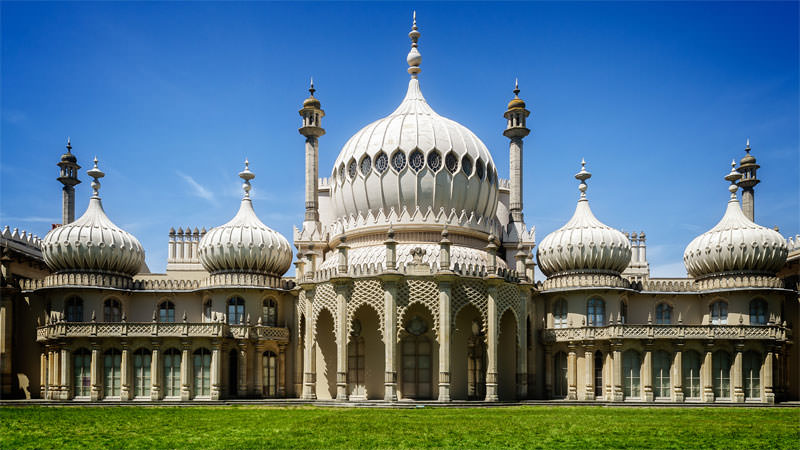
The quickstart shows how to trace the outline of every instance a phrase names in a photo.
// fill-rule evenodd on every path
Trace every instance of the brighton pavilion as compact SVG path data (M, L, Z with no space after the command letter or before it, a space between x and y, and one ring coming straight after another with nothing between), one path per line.
M103 209L103 184L116 183L113 176L105 177L103 151L94 156L67 141L65 153L53 151L62 193L62 220L43 238L9 225L0 232L2 397L71 402L167 402L292 399L302 402L487 402L531 400L658 403L776 403L800 398L800 344L792 326L799 322L800 239L757 224L755 208L759 166L748 142L730 154L732 165L708 168L708 177L718 177L718 202L703 211L719 223L686 244L683 259L688 278L651 278L645 232L624 232L606 225L592 211L592 161L575 161L574 215L561 218L562 227L540 238L524 217L523 184L532 180L523 163L524 143L534 120L518 86L508 96L507 110L498 112L497 132L508 138L509 166L498 168L488 147L469 128L438 114L424 98L420 33L415 20L410 34L407 92L386 92L401 100L393 112L366 125L343 144L332 167L319 167L320 141L325 133L324 97L312 85L299 110L298 152L304 142L304 218L289 239L267 226L251 189L268 167L242 160L239 210L228 222L208 229L194 226L163 230L168 253L165 273L151 273L145 262L145 250L135 236L116 225ZM85 181L91 185L90 198L76 198L75 186ZM75 208L88 200L88 208L76 219Z

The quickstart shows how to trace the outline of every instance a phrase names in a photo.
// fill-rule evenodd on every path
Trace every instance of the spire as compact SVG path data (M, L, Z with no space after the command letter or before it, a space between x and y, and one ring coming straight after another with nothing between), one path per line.
M736 169L736 164L735 160L732 160L731 165L731 172L725 176L724 180L730 181L731 184L728 189L731 194L730 201L738 201L736 194L738 188L737 181L743 176Z
M71 153L71 149L72 149L70 137L68 135L68 139L67 143L66 148L68 151L68 153Z
M244 180L242 187L244 191L244 199L250 199L250 194L251 186L250 181L255 178L255 174L249 170L249 162L246 158L245 163L245 169L239 173L239 177Z
M749 138L749 136L746 141L746 146L745 150L748 155L751 150Z
M99 190L101 185L99 179L104 177L105 173L101 171L98 167L98 160L95 155L94 161L94 167L88 171L87 170L87 175L93 178L91 185L93 192L92 198L99 198Z
M579 185L579 189L581 193L581 200L586 200L586 191L588 187L585 181L592 177L590 172L586 171L585 167L586 163L584 159L582 159L581 164L581 170L574 177L582 182Z
M314 76L310 77L310 86L309 90L310 94L310 97L313 98L314 94L314 93L316 90L314 87L313 77Z
M519 98L518 95L520 91L518 83L518 78L515 78L515 87L513 91L515 96L515 98Z
M421 71L420 66L422 58L418 50L418 40L420 36L420 32L418 30L416 22L416 11L413 12L413 23L411 32L408 32L412 42L411 49L407 57L407 62L409 66L408 71L412 78L416 79L418 75Z

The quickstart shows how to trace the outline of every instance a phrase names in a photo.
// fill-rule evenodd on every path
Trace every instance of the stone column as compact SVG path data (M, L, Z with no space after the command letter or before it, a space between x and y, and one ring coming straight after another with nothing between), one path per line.
M314 340L314 330L315 324L313 318L313 308L312 303L314 299L314 290L306 290L306 309L305 316L306 320L305 337L305 345L303 355L304 360L303 364L304 368L304 384L303 388L302 399L307 400L316 400L315 382L314 361L315 357ZM261 377L257 377L257 383L261 383ZM257 367L261 367L263 364L257 364Z
M765 357L762 371L764 375L763 386L763 402L771 404L775 404L775 396L773 386L773 349L768 347Z
M605 381L604 392L604 397L606 401L613 401L614 397L614 390L613 388L614 384L613 380L614 374L614 366L613 353L609 351L605 352L604 371Z
M451 357L450 353L451 345L451 283L448 281L439 281L439 339L439 388L438 401L443 402L450 402L450 369Z
M674 354L672 377L672 381L673 393L672 397L674 402L684 402L684 396L682 384L682 344L676 344L678 347Z
M287 344L283 343L279 343L278 366L278 386L277 393L278 397L282 398L286 398L286 369L287 371L286 362L286 348Z
M347 391L347 352L348 332L347 313L346 309L347 305L347 290L349 286L343 283L337 283L335 286L337 298L337 319L336 324L337 328L336 332L337 350L337 369L336 378L337 392L336 401L347 401L348 396Z
M593 349L588 346L584 348L585 390L585 400L595 400L594 377L594 362Z
M647 402L654 402L653 381L652 358L652 348L650 345L646 345L644 355L644 361L642 373L643 394L643 400Z
M61 374L61 385L60 400L68 400L73 397L74 387L72 386L73 378L72 374L71 353L69 349L62 347L60 356L61 368L60 372Z
M127 342L123 340L122 344L121 367L121 380L120 401L127 401L132 400L133 396L130 375L131 370L130 365L130 350Z
M743 343L736 343L735 354L733 368L733 384L734 390L733 401L737 403L743 403L745 399L743 384L743 369L742 365L743 353Z
M43 350L40 354L40 396L42 399L46 399L46 390L48 386L47 373L48 375L47 367L48 361L47 352Z
M545 399L553 399L553 360L552 349L550 345L546 345L545 350Z
M263 364L263 354L265 351L264 343L260 342L256 344L256 353L255 376L255 385L256 397L261 398L265 397L264 387L263 382L264 375Z
M703 386L703 402L713 403L715 401L713 389L712 360L712 345L707 345L704 360L701 371L701 383Z
M91 401L99 401L102 397L102 375L100 372L100 350L97 343L93 342L91 345L91 367L90 371L91 383Z
M524 399L528 396L527 353L528 330L527 317L527 310L528 290L520 292L520 319L518 325L517 356L517 399Z
M400 277L395 275L391 277L384 277L384 320L385 324L384 335L385 359L385 380L384 384L385 388L384 400L388 402L393 402L397 401L397 374L396 370L397 336L397 309L396 305L398 290L397 281Z
M191 387L192 371L190 357L190 344L187 340L182 343L181 364L181 401L187 401L191 399L192 393Z
M613 345L613 386L612 401L617 402L624 400L623 384L622 357L622 342L615 342Z
M54 348L51 353L51 370L50 393L50 399L55 400L59 399L61 387L60 372L61 367L60 360L60 352L58 348Z
M577 400L577 356L575 344L570 343L568 347L568 358L567 362L568 376L568 389L567 400Z
M498 360L497 356L498 338L497 295L498 297L497 277L490 275L487 288L487 362L486 385L486 394L485 401L491 402L499 400L498 391L498 376L497 369Z
M155 341L152 344L151 375L151 389L150 396L152 401L159 401L162 397L161 383L163 377L161 372L162 366L159 342Z
M237 395L241 398L247 397L249 392L248 378L247 375L248 367L247 360L248 362L247 342L238 342L238 360L237 358L238 366L238 390Z
M212 343L212 348L211 371L210 375L211 389L210 393L211 395L211 400L221 400L221 340L215 340Z

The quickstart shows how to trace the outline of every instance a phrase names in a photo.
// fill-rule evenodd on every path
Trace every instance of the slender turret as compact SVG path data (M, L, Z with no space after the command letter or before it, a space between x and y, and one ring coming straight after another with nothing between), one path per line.
M302 118L302 127L298 129L300 134L306 137L305 148L305 204L306 208L305 217L306 222L319 222L318 181L319 149L318 138L326 133L321 126L321 119L325 114L321 107L320 101L314 97L315 90L312 77L309 90L310 96L303 102L303 106L299 113Z
M748 137L745 150L747 155L741 159L737 171L743 175L737 183L742 190L742 209L746 217L754 222L754 187L761 181L757 179L756 171L760 166L756 163L756 159L750 153L751 149Z
M61 156L60 162L56 164L60 167L59 177L56 179L63 184L62 193L62 225L69 224L75 220L75 191L74 186L82 182L78 178L78 170L82 167L77 164L77 159L71 152L72 146L69 138L66 146L67 152Z
M526 120L530 113L526 108L525 102L518 97L519 92L518 81L515 82L514 97L508 104L508 108L504 115L507 120L507 127L503 134L510 139L510 156L509 160L510 166L510 210L512 222L523 222L523 196L522 192L523 174L523 138L531 132L526 126Z

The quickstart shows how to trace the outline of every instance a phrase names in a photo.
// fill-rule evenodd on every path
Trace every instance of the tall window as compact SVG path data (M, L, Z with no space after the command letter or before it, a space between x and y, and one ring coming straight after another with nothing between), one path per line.
M275 397L277 394L277 368L278 364L277 357L272 351L265 351L262 356L262 360L263 392L266 397Z
M553 368L554 372L553 385L553 394L554 398L566 398L568 391L568 382L567 378L568 374L567 355L563 352L559 352L554 355L554 361Z
M70 297L66 302L66 306L65 310L66 314L66 322L83 322L83 300L78 297Z
M653 385L655 398L671 398L671 393L670 373L671 365L671 355L665 351L656 351L653 355Z
M602 398L603 386L603 355L601 351L596 351L594 357L594 382L595 398Z
M134 352L134 397L150 397L151 377L151 352L143 347Z
M106 299L104 302L104 322L121 322L121 306L119 301L115 299Z
M690 351L683 352L682 357L682 381L684 397L687 399L700 399L700 379L701 357L696 351Z
M431 362L432 346L430 340L423 335L428 329L426 324L420 317L413 317L409 323L407 330L409 334L402 342L402 391L403 397L414 399L430 398L432 394L432 366Z
M628 350L623 353L623 366L624 392L625 398L640 398L641 392L641 382L640 378L641 362L641 358L638 352L634 350Z
M726 352L721 350L714 353L712 357L712 366L713 388L715 398L730 398L730 375L731 363L729 354Z
M567 302L563 299L558 299L553 305L553 324L554 328L563 328L567 327Z
M672 323L672 313L673 309L669 304L665 303L660 303L656 308L656 324L661 325L667 325Z
M593 298L588 301L587 306L587 318L589 326L604 326L605 308L605 304L603 300L598 298Z
M104 354L104 397L120 397L121 375L121 351L117 349L109 349Z
M621 300L620 303L620 315L621 323L623 324L627 323L627 303L625 300Z
M765 325L767 322L767 312L768 308L767 304L764 300L760 299L755 299L750 302L749 306L750 314L750 319L749 321L750 325Z
M210 380L211 352L204 348L202 348L195 351L193 355L194 359L194 394L196 397L201 396L210 396Z
M170 301L163 301L159 306L159 321L163 323L171 323L175 322L175 308L174 304Z
M265 299L262 303L262 321L263 325L268 326L273 326L273 327L277 325L277 302L273 299Z
M360 334L360 324L357 328L354 322L354 331L350 338L348 346L348 382L350 391L350 395L362 398L366 396L365 385L365 344L364 339Z
M727 317L728 313L727 309L727 303L723 301L717 301L711 305L711 323L715 325L723 325L727 324Z
M181 352L177 349L173 348L168 350L164 354L164 395L167 397L180 397L181 379Z
M229 299L227 308L228 316L228 324L235 325L241 324L244 319L244 300L240 297L234 297Z
M73 353L73 375L74 397L86 397L90 395L91 389L91 354L87 349L83 348Z
M743 370L744 392L746 398L751 399L756 399L761 397L760 377L761 365L761 357L757 352L751 351L744 352L742 364Z
M212 311L212 301L209 299L204 302L203 307L203 315L206 322L210 322L211 321Z

